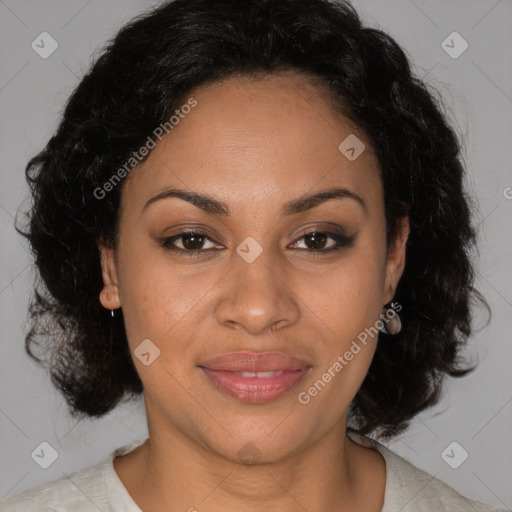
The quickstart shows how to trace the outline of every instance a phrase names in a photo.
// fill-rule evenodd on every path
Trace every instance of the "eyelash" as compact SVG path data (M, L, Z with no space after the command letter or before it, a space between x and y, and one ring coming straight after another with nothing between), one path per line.
M312 234L326 234L330 238L337 242L337 246L334 246L327 249L320 249L316 250L312 249L299 249L301 250L309 252L316 256L321 256L328 253L339 251L343 248L349 248L354 244L355 236L349 237L340 234L327 231L316 230L312 230L301 235L295 243L301 240L305 237ZM200 236L204 238L208 241L216 243L211 237L202 232L194 231L184 231L170 237L166 238L160 240L160 245L166 249L172 251L179 253L180 255L193 256L199 256L216 249L204 249L188 250L177 247L171 245L174 241L191 234Z

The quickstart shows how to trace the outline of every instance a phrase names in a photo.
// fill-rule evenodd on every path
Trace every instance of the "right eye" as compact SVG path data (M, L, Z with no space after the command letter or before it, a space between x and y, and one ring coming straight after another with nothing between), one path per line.
M160 245L169 250L178 252L180 254L191 256L204 254L213 248L206 249L202 248L207 241L216 244L214 240L204 233L193 231L185 231L174 235L160 240ZM181 247L176 244L178 240Z

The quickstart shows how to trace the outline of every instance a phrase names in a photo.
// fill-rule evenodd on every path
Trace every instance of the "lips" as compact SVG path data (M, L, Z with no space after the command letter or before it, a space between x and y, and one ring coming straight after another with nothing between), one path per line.
M216 388L233 397L248 403L263 403L276 398L282 395L294 387L311 368L306 361L289 355L277 352L254 353L248 352L239 352L235 353L223 354L203 362L198 365L209 380Z
M203 367L216 371L221 370L225 371L244 372L290 371L294 371L308 366L307 362L293 356L278 352L265 352L261 353L247 352L233 352L235 353L222 354L197 365Z

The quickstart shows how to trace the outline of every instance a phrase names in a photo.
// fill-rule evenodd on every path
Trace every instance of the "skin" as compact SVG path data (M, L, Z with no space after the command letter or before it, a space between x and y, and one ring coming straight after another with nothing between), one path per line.
M232 78L192 91L198 103L158 144L146 160L133 170L123 187L118 251L100 245L104 287L99 298L105 309L123 308L128 340L135 365L143 383L150 439L130 454L114 459L115 471L136 503L144 510L253 511L380 511L383 505L386 473L384 458L376 451L356 444L345 437L347 409L366 376L378 339L370 337L367 344L306 406L298 401L298 393L308 390L365 329L376 324L384 305L392 300L405 264L405 247L410 225L404 218L397 237L386 253L383 191L377 161L363 132L333 111L326 92L301 74L286 72L260 79ZM307 360L313 368L296 387L278 398L263 404L246 404L217 390L196 365L202 360L225 352L242 351L281 351ZM228 204L230 216L212 215L179 198L156 200L142 212L145 202L170 187L207 194ZM363 198L365 208L352 198L330 199L304 212L282 217L280 210L285 202L335 186L346 188ZM195 228L213 239L194 246L211 250L200 256L181 255L160 245L158 240ZM329 248L337 243L330 237L319 247L304 238L304 231L332 232L334 226L355 237L354 245L330 253L314 255L314 248ZM365 152L350 162L337 147L351 133L366 144ZM147 367L132 352L148 337L160 349L160 355ZM250 235L264 249L260 256L248 264L235 250ZM257 464L242 464L237 452L250 443L258 452ZM182 249L189 240L185 236L174 243Z

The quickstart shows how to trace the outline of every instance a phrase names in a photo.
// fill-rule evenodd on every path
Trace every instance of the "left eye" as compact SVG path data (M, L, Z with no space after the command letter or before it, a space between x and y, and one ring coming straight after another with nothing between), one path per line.
M314 252L328 252L338 250L342 247L350 246L353 242L353 238L344 236L336 233L317 231L313 231L303 235L294 245L296 245L303 239L306 246L305 249L309 249ZM330 245L325 245L329 239L335 241Z

